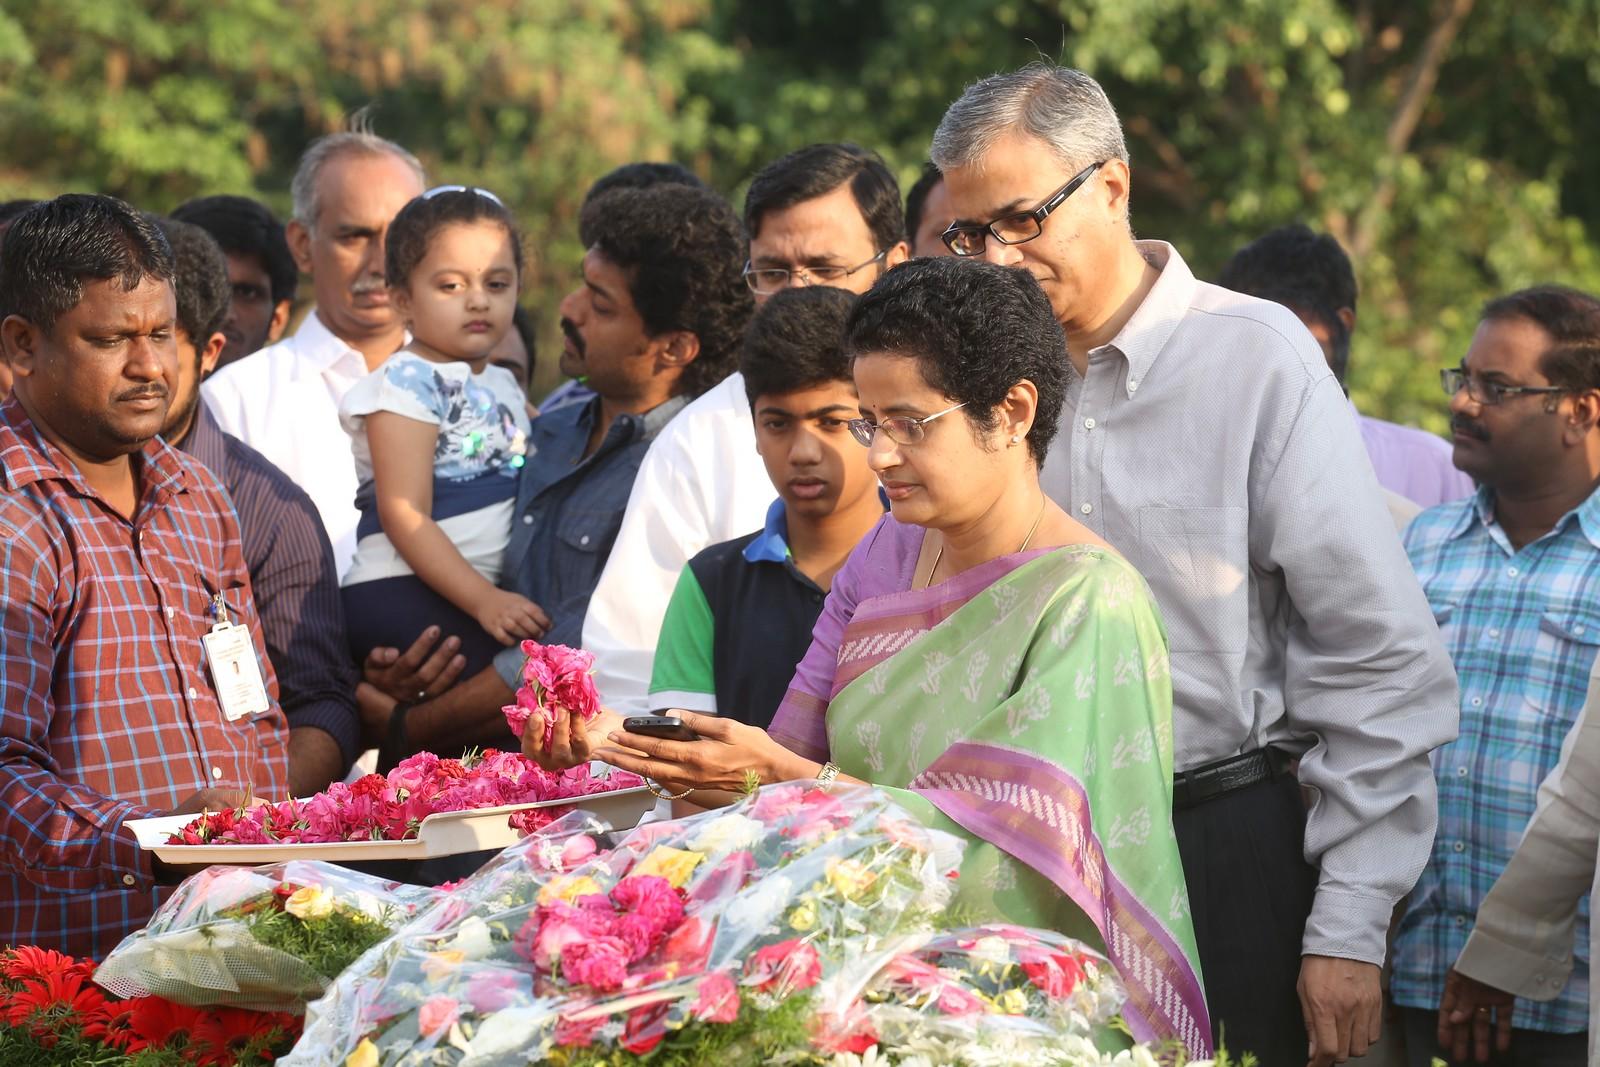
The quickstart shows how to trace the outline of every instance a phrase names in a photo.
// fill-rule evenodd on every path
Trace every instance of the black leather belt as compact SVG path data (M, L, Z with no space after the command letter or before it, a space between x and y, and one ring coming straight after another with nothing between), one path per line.
M1260 783L1274 780L1287 774L1294 761L1293 756L1276 749L1264 748L1219 761L1174 775L1173 810L1184 810Z

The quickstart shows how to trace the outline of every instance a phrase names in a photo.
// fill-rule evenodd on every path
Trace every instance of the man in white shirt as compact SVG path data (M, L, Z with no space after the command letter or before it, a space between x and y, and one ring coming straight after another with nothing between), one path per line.
M291 185L294 217L287 225L287 238L298 267L312 277L316 306L294 335L218 372L201 387L206 402L224 431L254 447L307 491L316 506L332 542L340 575L347 569L354 552L359 514L354 503L358 483L350 440L337 418L340 402L350 387L404 344L405 324L391 305L384 277L385 236L390 221L405 203L422 193L426 181L419 161L404 148L362 129L328 135L314 142L302 156Z
M692 403L663 430L641 465L615 547L590 604L583 631L584 647L596 655L598 691L608 706L625 713L645 714L656 642L670 596L688 559L708 546L760 529L774 494L759 455L742 375L736 373ZM898 184L878 155L851 144L817 144L795 151L766 166L752 181L745 205L745 226L750 238L750 260L744 275L758 303L784 287L823 284L863 293L884 271L909 258Z
M1072 369L1060 433L1041 478L1050 496L1130 558L1151 585L1169 630L1174 697L1174 814L1212 1019L1232 1053L1253 1052L1266 1064L1325 1066L1365 1052L1381 1028L1379 973L1393 904L1413 885L1429 854L1438 812L1429 751L1456 735L1458 690L1433 618L1394 531L1348 404L1314 340L1286 308L1198 282L1170 244L1133 240L1129 217L1130 172L1119 118L1100 86L1083 73L1042 62L976 83L948 110L932 142L932 161L944 173L956 221L944 236L952 252L1029 270L1046 291L1066 334Z

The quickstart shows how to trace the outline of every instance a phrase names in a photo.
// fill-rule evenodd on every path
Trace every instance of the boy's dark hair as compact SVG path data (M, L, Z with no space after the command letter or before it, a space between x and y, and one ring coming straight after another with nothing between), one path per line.
M855 294L834 287L811 286L781 290L758 307L745 333L740 360L747 396L753 407L758 396L777 396L836 381L853 382L849 358L844 351L845 326L856 300Z
M169 218L149 215L148 219L162 231L171 249L174 263L173 282L177 312L177 322L197 350L203 350L210 337L220 330L229 310L231 291L223 252L215 240L199 226Z
M1487 302L1481 313L1482 321L1499 321L1520 318L1538 325L1552 338L1554 344L1541 355L1539 368L1552 385L1576 391L1600 389L1600 300L1584 292L1564 286L1546 284L1517 291Z
M244 196L216 195L190 200L173 211L170 218L197 226L209 233L225 254L254 257L268 276L273 304L294 300L298 286L299 272L286 241L285 227L264 204Z
M438 231L447 225L491 222L502 226L510 239L515 268L520 280L524 263L520 238L515 221L505 206L482 191L470 188L422 194L408 202L397 214L389 226L386 239L385 271L387 285L400 289L408 284L412 272L425 257L431 240Z
M581 227L593 236L590 245L627 275L630 295L648 333L653 336L682 329L697 335L699 354L682 372L677 392L697 397L724 379L736 368L740 339L753 309L753 298L741 276L746 250L744 232L727 201L709 189L677 184L660 184L647 188L617 188L593 200L583 211Z
M897 180L881 158L875 153L851 143L821 143L798 149L765 166L753 179L746 196L744 220L751 239L757 236L766 215L827 194L848 182L855 201L869 229L876 251L883 251L905 239L905 223Z
M925 162L922 173L907 193L905 211L906 239L914 244L922 220L923 212L927 198L934 188L943 181L942 172L931 162Z
M29 208L41 202L34 199L14 199L0 203L0 231L4 230L13 220Z
M1016 383L1028 379L1038 391L1037 411L1026 440L1034 460L1041 465L1055 435L1064 398L1068 363L1064 334L1041 287L1025 270L947 257L913 259L892 269L858 300L847 324L846 350L853 358L880 352L915 358L928 384L964 407L961 413L979 431L992 432L999 423L995 410Z
M1281 304L1319 321L1332 337L1333 358L1330 365L1341 383L1347 371L1350 347L1350 333L1337 314L1341 308L1357 309L1357 285L1351 261L1336 239L1329 235L1319 235L1300 222L1272 229L1237 251L1224 266L1216 282L1225 288Z
M30 207L14 220L6 235L6 253L0 257L0 319L16 313L43 331L51 331L59 318L82 301L84 282L114 280L131 292L148 276L171 284L174 272L172 253L160 230L123 201L103 195L69 194Z

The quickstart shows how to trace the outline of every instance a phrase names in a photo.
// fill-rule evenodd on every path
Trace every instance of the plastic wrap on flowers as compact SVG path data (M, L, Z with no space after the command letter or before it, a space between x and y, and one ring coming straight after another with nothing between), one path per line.
M252 868L211 866L185 881L142 930L132 933L115 948L95 973L96 983L124 998L153 995L192 1006L221 1005L262 1010L299 1011L307 1001L320 996L340 973L367 950L380 943L439 895L432 889L386 881L323 862L295 861Z
M859 787L816 788L772 786L728 809L636 828L610 851L564 822L511 848L385 943L378 967L350 969L311 1010L306 1033L283 1065L341 1063L354 1067L436 1064L485 1065L511 1062L618 1063L653 1052L692 1061L745 1062L811 1048L812 995L822 979L911 930L928 930L947 905L962 852L960 840L922 827L878 791Z
M930 934L911 934L875 954L865 955L835 975L819 990L816 1013L818 1046L860 1056L872 1051L880 1059L956 1064L1100 1064L1105 1048L1126 1048L1130 1040L1112 1027L1126 994L1110 962L1081 942L1048 931L993 924Z

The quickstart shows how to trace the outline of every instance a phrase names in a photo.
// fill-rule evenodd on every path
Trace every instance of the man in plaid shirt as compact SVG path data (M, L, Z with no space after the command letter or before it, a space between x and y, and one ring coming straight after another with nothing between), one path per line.
M1600 300L1552 285L1515 293L1489 303L1460 369L1443 372L1451 403L1455 464L1480 483L1476 496L1425 511L1406 530L1405 544L1458 672L1461 695L1460 737L1433 753L1440 821L1430 861L1409 899L1394 948L1393 998L1405 1012L1408 1049L1413 1065L1450 1056L1434 1040L1446 974L1471 933L1479 904L1507 865L1535 809L1539 784L1558 763L1563 741L1581 712L1600 640L1600 361ZM1579 958L1559 997L1549 1002L1516 1001L1510 1050L1494 1062L1555 1067L1586 1062L1589 961Z
M31 208L13 224L0 265L0 347L16 375L15 393L0 409L0 944L35 943L99 958L147 919L162 897L157 870L125 824L131 819L239 802L251 793L280 800L286 791L286 727L255 614L232 505L213 473L158 440L175 380L173 261L162 234L123 203L108 197L71 195ZM265 710L226 716L206 664L201 640L218 621L220 601L235 624L247 626L268 694Z

